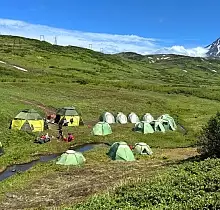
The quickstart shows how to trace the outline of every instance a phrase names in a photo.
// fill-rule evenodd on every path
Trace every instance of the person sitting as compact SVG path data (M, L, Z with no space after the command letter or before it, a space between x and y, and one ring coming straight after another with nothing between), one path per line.
M42 134L44 135L41 135L40 139L43 140L44 140L46 139L46 135Z
M68 133L67 141L70 142L74 140L74 138L72 134L70 133Z

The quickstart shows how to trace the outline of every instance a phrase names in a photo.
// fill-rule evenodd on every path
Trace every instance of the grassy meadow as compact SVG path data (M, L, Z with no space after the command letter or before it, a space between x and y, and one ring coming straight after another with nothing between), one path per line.
M0 60L6 63L0 62L0 96L1 100L0 119L0 140L4 146L5 154L0 157L0 170L13 164L24 163L36 159L39 155L64 152L72 144L80 144L92 142L101 142L112 143L116 141L125 141L129 144L134 144L138 142L145 142L151 146L154 152L153 157L138 157L138 161L133 164L127 163L123 164L110 161L106 155L108 148L98 147L84 154L87 160L86 164L79 168L58 167L52 162L38 164L28 171L14 176L0 182L0 201L5 208L14 208L10 205L17 205L21 208L36 208L45 206L72 206L72 203L78 202L95 193L99 193L109 187L105 180L112 184L110 192L114 191L114 186L128 177L133 180L138 177L143 177L147 180L159 173L166 173L167 168L183 159L196 155L195 148L196 140L203 125L219 110L220 90L220 61L216 59L195 58L173 55L161 55L143 56L132 53L122 53L114 55L107 55L87 49L69 46L65 47L52 45L46 42L18 37L0 36ZM70 130L75 137L75 141L69 144L57 141L56 137L58 133L56 125L51 125L48 133L54 137L50 143L39 145L33 143L34 139L41 134L36 133L32 134L8 129L11 119L21 110L27 108L34 108L43 116L53 112L56 108L75 105L82 114L85 126L64 129L65 135ZM104 111L109 111L115 114L120 111L126 114L134 112L141 117L144 113L150 113L155 117L167 113L174 117L178 125L177 132L157 133L145 135L132 131L133 125L112 125L113 134L105 137L91 136L91 127L99 118ZM70 185L79 189L79 196L72 195L71 202L58 197L62 192L58 191L55 197L51 195L59 185L63 185L62 190L71 191L69 187L71 177L87 183L89 187L85 188L75 181ZM48 188L45 195L50 201L44 199L33 190L28 194L30 188L36 188L42 194L43 189ZM110 201L109 207L116 201L114 194L106 198ZM24 68L26 72L20 71L12 66L14 65ZM96 187L95 182L99 178L102 183ZM23 196L20 200L16 197L20 192ZM107 174L110 170L115 171L115 175ZM94 200L88 200L93 204L99 206ZM120 190L120 198L126 196ZM132 204L130 209L139 209ZM148 188L144 189L143 193L149 192ZM14 204L10 204L9 199L13 199ZM144 208L152 204L143 204ZM66 184L61 178L65 176ZM37 196L36 202L32 199ZM25 200L30 200L29 205ZM116 178L118 182L113 182ZM91 182L87 178L91 178Z

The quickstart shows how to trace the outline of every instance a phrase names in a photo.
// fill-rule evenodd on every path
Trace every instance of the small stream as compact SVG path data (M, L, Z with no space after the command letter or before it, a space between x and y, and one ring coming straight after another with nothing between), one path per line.
M0 174L0 182L16 174L17 173L23 172L28 170L34 166L36 164L42 162L47 162L55 159L64 153L59 153L57 154L43 155L39 157L39 159L31 161L31 162L26 163L22 164L18 164L12 165L8 167L2 172ZM70 149L73 149L78 152L85 152L90 150L94 148L95 146L100 145L106 145L102 143L89 143L87 144L79 145L71 147Z

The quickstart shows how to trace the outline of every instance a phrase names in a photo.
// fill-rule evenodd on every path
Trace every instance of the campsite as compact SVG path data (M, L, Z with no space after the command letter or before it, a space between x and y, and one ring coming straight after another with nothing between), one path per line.
M170 55L171 60L163 60L161 55L154 55L155 63L149 63L148 56L135 59L137 55L126 53L112 55L104 54L87 49L76 47L64 47L50 44L42 41L10 36L0 36L0 59L6 63L0 63L0 84L1 109L0 122L0 139L4 153L0 157L0 169L2 173L7 167L12 175L0 182L0 209L58 208L63 209L104 209L103 202L106 204L105 209L110 209L113 204L123 208L128 201L133 209L148 208L153 210L151 196L157 198L162 197L164 187L166 196L170 192L178 194L177 198L181 204L168 198L161 205L169 205L174 208L184 203L187 199L188 190L182 194L177 190L178 183L185 187L190 184L191 172L198 175L201 182L208 176L203 171L199 176L196 172L208 169L211 183L218 179L219 165L218 159L198 162L194 161L199 155L196 145L198 137L203 127L208 121L219 109L219 88L220 74L199 69L198 65L217 69L220 64L219 60L205 60L184 56ZM69 123L61 128L66 138L69 132L75 137L70 143L57 138L58 134L59 122L64 116ZM35 139L46 133L50 136L50 141L40 144L34 143ZM49 115L56 115L53 122L48 122L48 129L44 130L45 121ZM163 123L163 114L168 114L175 121ZM120 160L121 156L120 148L124 154L129 153L128 161ZM181 66L177 63L184 63L184 68L191 69L188 76L183 72ZM200 194L191 203L198 203L198 210L204 203L196 201L202 194L202 189ZM15 170L22 164L29 169L23 171ZM149 203L145 203L144 198L145 192L149 192ZM20 71L10 65L16 65L28 71ZM215 200L214 195L207 203L211 205ZM113 118L109 115L102 115L107 112L112 114ZM190 177L184 182L182 177ZM189 198L193 199L193 191ZM175 178L172 183L171 176ZM210 191L215 192L214 187ZM133 152L130 146L134 147ZM37 120L32 122L33 118Z

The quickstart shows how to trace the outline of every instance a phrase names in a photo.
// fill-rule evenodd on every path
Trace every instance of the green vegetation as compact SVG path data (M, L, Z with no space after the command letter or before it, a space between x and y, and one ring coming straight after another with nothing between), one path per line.
M187 163L176 167L163 175L149 181L143 181L116 188L114 193L91 197L86 203L77 205L76 208L68 208L71 209L91 209L96 210L101 209L105 210L116 209L136 210L147 209L151 210L156 209L198 209L196 210L205 209L220 209L220 192L219 188L220 170L220 160L216 159L208 160L199 162Z
M219 70L220 60L214 59L193 58L174 55L159 55L143 56L132 53L122 53L114 55L107 55L89 50L71 46L63 47L36 40L9 36L0 36L0 60L7 63L0 62L0 96L1 100L0 119L0 138L6 153L0 157L0 171L7 166L18 163L23 163L37 158L42 154L47 154L64 152L72 144L81 144L91 142L105 142L112 143L116 141L125 141L129 144L140 142L145 142L152 147L155 157L142 159L134 164L136 170L144 175L148 175L149 170L141 170L147 164L157 165L152 170L152 174L158 167L158 161L166 162L170 160L170 154L174 153L177 160L189 157L196 154L191 147L196 145L198 135L205 124L219 110L220 90L220 74ZM37 186L40 192L45 182L50 186L54 185L48 177L52 176L60 185L69 186L61 182L60 177L65 176L67 180L72 179L73 174L89 174L88 177L82 176L82 182L89 178L99 180L99 173L103 173L102 181L106 179L110 182L116 178L107 175L108 170L114 170L116 175L123 169L119 167L124 167L123 175L118 181L123 180L126 176L125 170L129 173L131 178L135 178L137 174L129 164L113 163L109 160L104 151L100 154L96 150L84 155L88 162L80 169L71 168L67 169L54 166L53 162L39 165L24 173L16 175L0 183L0 196L4 201L6 192L20 192ZM68 144L57 141L57 125L50 125L49 135L55 136L50 143L39 145L33 143L34 139L41 134L26 133L21 131L9 130L10 121L21 109L33 108L44 116L59 107L75 105L81 112L86 125L81 127L65 128L63 133L72 132L75 137L74 143ZM155 118L165 113L172 115L179 126L176 132L157 133L144 135L132 131L133 125L112 125L113 134L104 137L91 136L91 128L87 125L93 125L105 110L115 114L119 111L127 114L133 111L140 116L147 112L151 113ZM94 191L82 193L81 197L85 197L105 188L102 184ZM21 71L13 67L15 65L24 68L27 72ZM52 198L57 201L56 206L62 203L56 196ZM40 206L40 201L35 206ZM90 183L91 189L94 183ZM35 193L29 195L35 197ZM46 201L39 198L41 202ZM45 181L41 178L45 176ZM18 201L14 201L16 206ZM81 189L79 185L77 189Z
M216 115L217 116L212 117L208 122L206 126L204 126L203 130L198 142L199 150L199 151L203 156L210 157L220 157L220 114L218 111Z

